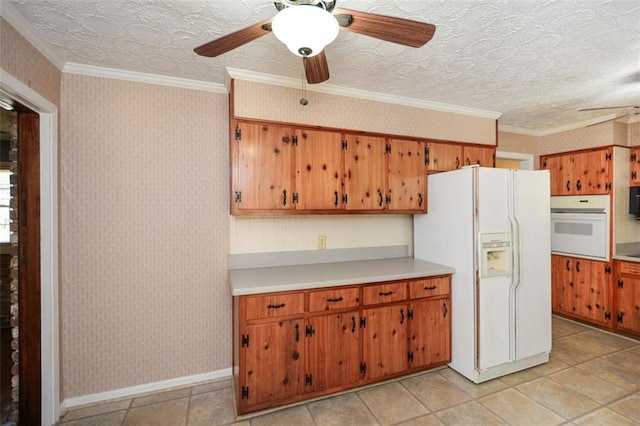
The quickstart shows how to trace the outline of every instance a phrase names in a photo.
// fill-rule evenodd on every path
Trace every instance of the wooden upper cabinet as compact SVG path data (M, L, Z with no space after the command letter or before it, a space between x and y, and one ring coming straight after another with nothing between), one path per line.
M343 193L343 155L341 134L336 132L309 130L295 130L295 136L297 140L295 157L296 171L296 189L297 197L296 210L338 210L343 209L342 197Z
M464 146L463 149L464 165L479 165L483 167L495 167L495 147L486 147Z
M232 213L255 210L288 210L292 208L291 197L293 187L292 160L292 133L290 128L281 126L252 123L238 122L234 128L230 147L231 153L232 184L231 201L231 209Z
M630 186L640 186L640 146L630 148Z
M427 170L437 172L448 171L458 169L463 166L463 149L461 145L448 143L427 142L427 159L426 157Z
M551 195L587 195L612 194L613 152L613 147L606 147L591 150L572 152L541 157L541 168L550 170L551 190Z
M426 186L427 172L425 164L425 143L421 141L396 139L390 139L388 153L388 177L389 181L387 205L388 210L401 211L417 211L426 212Z
M385 164L385 154L386 142L384 138L361 135L346 134L345 139L345 191L346 197L345 210L381 210L385 208L386 179Z

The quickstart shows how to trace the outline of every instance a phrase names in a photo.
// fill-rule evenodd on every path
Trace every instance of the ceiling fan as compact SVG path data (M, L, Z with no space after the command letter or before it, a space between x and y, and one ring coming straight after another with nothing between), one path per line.
M632 117L640 115L640 105L628 105L626 106L619 106L603 107L599 107L579 109L578 112L597 111L605 110L622 109L627 109L631 108L633 110L624 114L618 115L615 117L608 120L603 121L602 123L610 121L617 120L621 118L629 116Z
M436 27L431 24L400 18L346 9L335 8L336 0L275 0L274 3L278 13L273 17L199 46L193 50L200 56L215 57L241 46L271 32L295 54L302 57L307 81L311 84L320 83L329 79L329 70L326 56L323 49L336 38L340 29L411 47L421 47L433 37Z

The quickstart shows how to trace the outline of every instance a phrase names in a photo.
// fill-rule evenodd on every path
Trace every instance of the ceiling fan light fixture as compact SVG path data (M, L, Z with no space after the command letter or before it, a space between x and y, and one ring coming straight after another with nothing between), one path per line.
M298 56L304 56L311 57L318 54L329 44L334 41L339 32L339 26L335 17L329 12L322 8L309 4L300 4L300 5L288 7L278 12L272 21L272 30L274 35L282 42L286 45L291 52Z

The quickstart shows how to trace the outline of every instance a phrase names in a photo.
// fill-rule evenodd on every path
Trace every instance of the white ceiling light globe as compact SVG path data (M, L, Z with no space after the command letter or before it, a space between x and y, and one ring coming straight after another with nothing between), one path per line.
M299 56L305 56L306 51L308 57L314 56L318 54L337 37L339 30L339 24L333 15L329 12L317 6L302 4L285 8L276 14L272 21L272 31L277 38L286 45L291 52Z

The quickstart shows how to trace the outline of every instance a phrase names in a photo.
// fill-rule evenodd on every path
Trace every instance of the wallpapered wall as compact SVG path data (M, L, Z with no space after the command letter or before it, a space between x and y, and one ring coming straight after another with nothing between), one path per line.
M231 364L231 298L227 283L226 257L229 247L228 174L228 96L220 94L64 73L62 83L61 195L61 278L63 397L68 398L229 368Z

